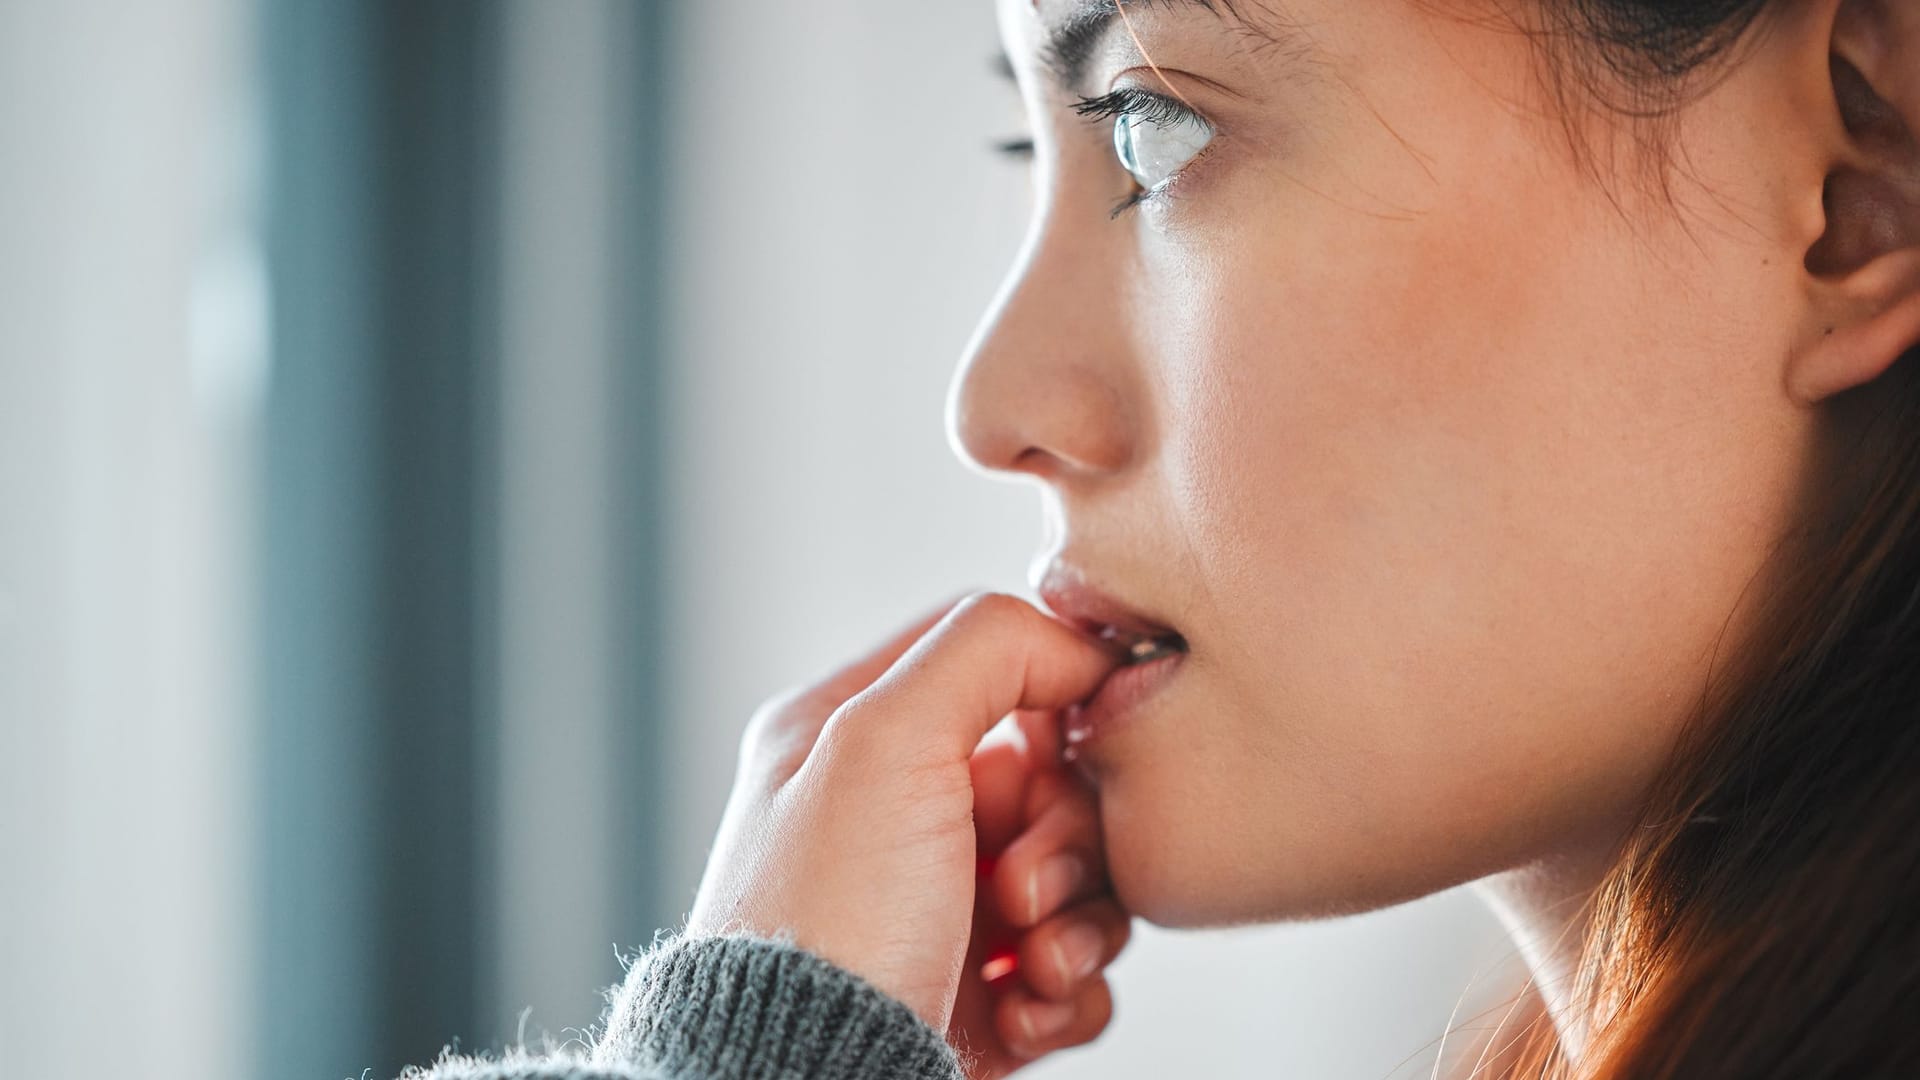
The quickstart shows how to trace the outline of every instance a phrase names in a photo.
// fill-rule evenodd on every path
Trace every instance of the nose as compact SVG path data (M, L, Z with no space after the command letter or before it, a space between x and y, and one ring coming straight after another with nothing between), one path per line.
M1113 474L1124 470L1138 453L1136 395L1131 392L1125 342L1114 302L1098 274L1087 270L1099 262L1082 258L1077 266L1058 250L1051 264L1031 238L966 347L947 398L948 438L965 462L988 472L1034 475L1053 483Z

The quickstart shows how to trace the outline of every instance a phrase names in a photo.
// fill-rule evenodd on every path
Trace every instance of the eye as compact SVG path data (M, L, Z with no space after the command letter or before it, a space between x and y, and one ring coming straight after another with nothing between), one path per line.
M1166 122L1134 113L1123 113L1114 120L1114 145L1121 164L1143 188L1152 189L1167 181L1207 145L1213 134L1211 127L1192 113Z
M1213 126L1180 101L1160 94L1126 86L1099 97L1081 99L1074 109L1084 118L1113 117L1113 143L1119 162L1141 189L1115 208L1115 214L1152 195L1175 176L1207 146L1214 134Z

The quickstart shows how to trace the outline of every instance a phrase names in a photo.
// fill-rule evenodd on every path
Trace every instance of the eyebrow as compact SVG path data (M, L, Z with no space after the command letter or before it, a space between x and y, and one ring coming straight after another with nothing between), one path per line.
M1295 26L1273 14L1273 25L1260 25L1243 14L1235 0L1085 0L1049 33L1040 50L1041 61L1059 87L1069 92L1079 85L1094 54L1113 24L1121 18L1123 8L1150 7L1157 3L1164 7L1201 9L1270 44L1284 47L1298 55L1311 54L1312 46ZM995 67L1005 78L1013 79L1013 67L1003 51L995 59Z

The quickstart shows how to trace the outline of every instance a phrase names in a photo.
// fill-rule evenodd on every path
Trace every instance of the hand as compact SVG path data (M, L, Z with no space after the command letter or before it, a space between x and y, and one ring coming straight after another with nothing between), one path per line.
M990 728L1014 710L1053 710L1086 699L1118 661L1106 645L1012 596L979 593L925 618L877 650L820 682L782 694L756 711L743 737L733 790L684 934L789 932L796 943L853 972L906 1004L936 1030L948 1031L967 970L975 922L979 845L975 817L975 751ZM992 840L1007 835L1011 758L985 761L983 772L996 785L995 800L983 806ZM1055 786L1019 808L1035 825L1067 820L1072 797ZM1016 868L1047 845L1014 841L1002 858ZM1086 830L1053 823L1044 834L1054 846ZM995 893L1025 890L1009 869L1006 887L995 877ZM1109 941L1123 942L1108 915Z
M976 835L982 863L973 935L948 1039L975 1055L970 1080L999 1080L1044 1054L1090 1042L1104 1030L1112 1017L1112 994L1101 972L1130 940L1130 919L1109 891L1096 800L1082 779L1061 767L1059 727L1053 711L1017 712L1014 741L989 738L972 758ZM1076 861L1079 869L1069 873L1049 861L1061 853Z

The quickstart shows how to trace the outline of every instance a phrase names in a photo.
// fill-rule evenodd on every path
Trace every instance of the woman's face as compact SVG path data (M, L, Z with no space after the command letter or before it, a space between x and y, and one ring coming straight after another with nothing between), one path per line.
M1076 749L1099 793L1111 875L1125 905L1161 925L1211 925L1367 909L1601 842L1621 826L1701 691L1717 643L1723 660L1745 622L1735 603L1795 511L1814 429L1781 387L1801 252L1765 224L1795 215L1759 168L1770 112L1794 107L1748 64L1683 111L1670 197L1640 182L1632 129L1597 111L1575 121L1592 156L1584 173L1530 43L1492 5L1295 0L1127 2L1123 19L1081 0L998 0L1001 31L1036 138L1034 221L1021 254L958 373L949 418L964 453L980 466L1039 478L1058 540L1041 560L1185 636L1190 651L1142 705ZM1077 116L1073 102L1118 88L1159 93L1206 119L1126 97L1138 175L1165 186L1112 217L1137 184L1116 153L1113 116ZM1088 47L1077 72L1057 72L1079 45Z

